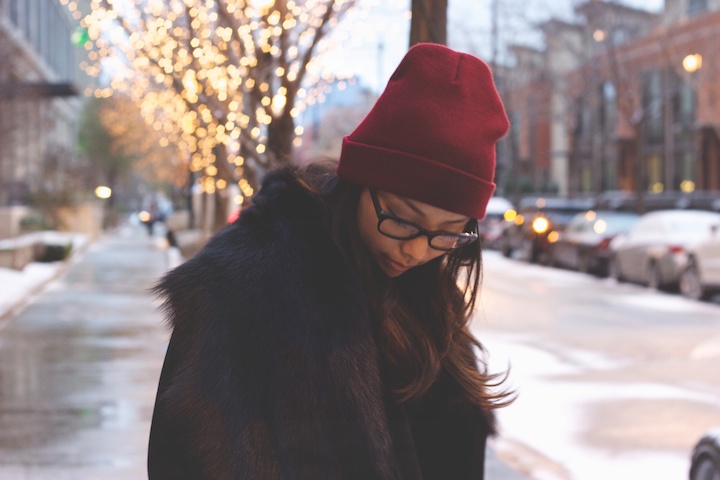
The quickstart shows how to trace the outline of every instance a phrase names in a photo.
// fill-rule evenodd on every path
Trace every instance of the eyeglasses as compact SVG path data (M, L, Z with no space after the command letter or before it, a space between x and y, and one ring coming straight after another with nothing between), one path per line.
M476 221L473 232L453 233L441 231L429 231L418 225L409 221L405 220L383 210L376 193L374 189L368 189L378 218L377 230L382 234L390 238L398 240L410 240L422 236L426 236L430 247L437 250L446 251L450 251L470 244L477 240L478 236Z

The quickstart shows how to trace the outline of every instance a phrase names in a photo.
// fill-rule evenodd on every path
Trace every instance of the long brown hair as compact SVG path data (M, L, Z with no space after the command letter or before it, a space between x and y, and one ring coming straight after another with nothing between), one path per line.
M336 177L333 163L317 163L306 166L298 172L299 179L326 201L334 240L355 267L364 284L371 313L375 319L384 377L399 403L422 397L439 377L443 370L455 380L468 400L486 410L502 407L512 402L512 393L505 391L492 391L503 383L504 375L489 373L483 361L478 365L475 350L484 351L483 346L470 332L468 326L479 293L482 271L481 245L479 241L452 251L425 264L409 270L400 277L392 279L383 273L360 238L357 228L357 207L363 188ZM464 274L464 289L458 288L458 278Z

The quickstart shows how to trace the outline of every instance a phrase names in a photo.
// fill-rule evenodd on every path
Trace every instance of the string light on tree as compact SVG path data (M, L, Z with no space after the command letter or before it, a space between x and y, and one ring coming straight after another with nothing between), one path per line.
M112 73L110 85L94 89L94 96L105 97L120 91L137 103L147 123L160 132L165 144L181 146L187 167L198 175L197 183L208 193L246 180L249 189L255 188L259 174L282 163L292 155L293 144L299 141L294 122L298 114L323 94L323 89L303 90L302 85L319 83L328 84L336 79L320 71L316 64L326 45L325 41L331 30L344 15L357 9L356 0L147 0L141 2L122 2L110 0L91 0L90 13L83 18L76 40L92 52L84 68L88 74L99 77L104 69ZM76 2L62 1L70 11L78 11ZM229 159L244 158L242 167Z

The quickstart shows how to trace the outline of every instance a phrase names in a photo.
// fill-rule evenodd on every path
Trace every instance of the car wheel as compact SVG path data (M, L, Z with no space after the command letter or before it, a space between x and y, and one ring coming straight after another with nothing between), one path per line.
M500 248L501 252L505 257L510 258L512 254L512 249L510 245L510 240L505 235L501 240L501 244Z
M585 274L589 273L590 267L589 269L590 261L589 255L587 252L583 252L579 254L578 263L578 271Z
M688 298L695 300L701 300L705 298L706 294L704 290L696 264L694 260L690 259L685 269L681 272L679 284L681 293Z
M538 252L535 257L536 258L536 262L539 263L544 266L553 266L552 264L553 260L552 257L552 252L550 251L545 251L543 252Z
M603 278L607 278L609 275L609 266L607 262L607 261L596 260L595 271L595 273L598 277Z
M616 256L612 256L609 261L608 272L609 277L619 282L623 281L623 279L620 268L619 261Z
M520 249L520 256L522 260L529 262L533 262L533 243L531 239L523 239Z
M690 472L690 480L720 480L720 447L717 436L706 435L696 444L692 454Z
M662 282L661 274L657 264L653 262L648 265L647 274L647 286L652 289L657 290L661 288Z
M547 266L555 268L560 268L560 265L558 261L555 253L555 249L551 247L548 253L547 254Z

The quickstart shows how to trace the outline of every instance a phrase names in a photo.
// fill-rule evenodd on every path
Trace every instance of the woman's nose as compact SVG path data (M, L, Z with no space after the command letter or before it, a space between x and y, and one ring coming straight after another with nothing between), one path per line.
M401 251L406 258L413 263L417 263L423 261L427 255L429 247L427 237L423 236L420 236L410 240L403 241L401 247Z

